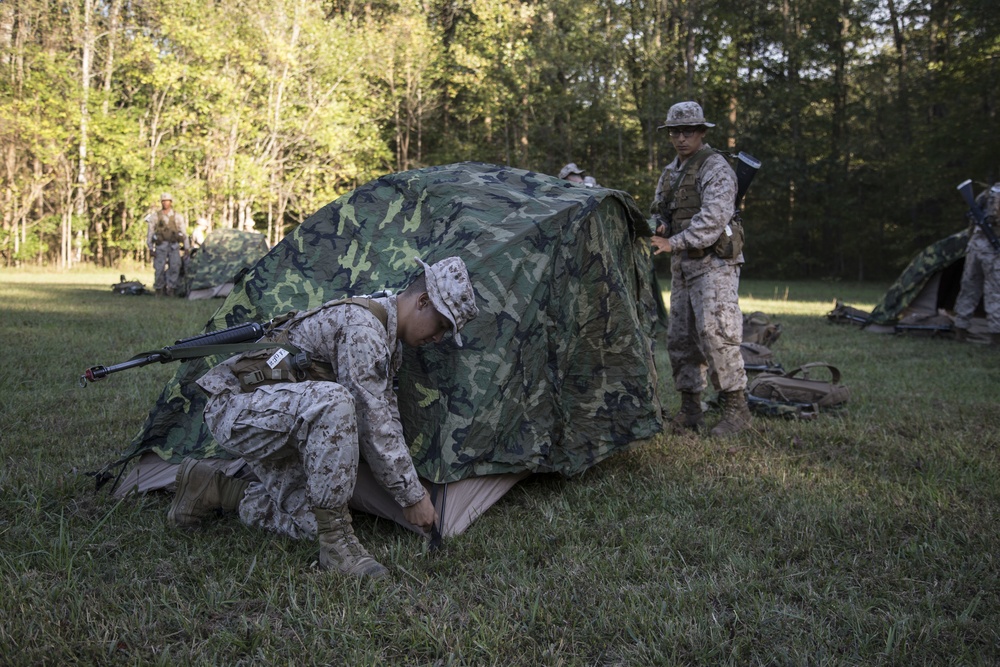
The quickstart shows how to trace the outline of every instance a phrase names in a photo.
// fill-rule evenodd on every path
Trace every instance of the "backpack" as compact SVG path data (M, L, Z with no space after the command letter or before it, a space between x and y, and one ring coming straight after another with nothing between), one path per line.
M863 326L869 323L871 313L845 304L836 299L833 310L827 313L827 319L834 323L846 323L857 324Z
M849 399L849 389L841 383L841 374L839 369L825 362L808 363L784 373L763 373L751 380L748 386L748 402L751 409L766 415L805 418L812 418L818 415L821 409L829 410L843 407ZM829 370L830 380L812 379L809 373L817 369Z
M130 281L126 281L124 273L120 277L120 282L110 286L113 292L120 295L142 295L146 290L143 284L136 280Z
M780 363L775 362L772 351L767 347L758 343L744 342L740 344L740 351L743 361L745 370L749 372L761 371L778 372L783 372L783 368Z
M757 311L743 316L743 335L742 339L744 343L754 343L769 347L773 345L778 339L782 332L782 326L778 323L772 323L769 317L765 313Z

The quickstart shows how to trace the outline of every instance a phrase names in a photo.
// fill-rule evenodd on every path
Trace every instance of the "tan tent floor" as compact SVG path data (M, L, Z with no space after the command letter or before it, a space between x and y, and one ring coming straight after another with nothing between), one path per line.
M462 533L518 482L531 473L523 472L470 478L446 484L435 484L421 480L429 492L441 519L440 532L442 537L451 537ZM178 464L169 463L153 452L147 452L141 456L131 470L117 486L114 492L115 497L123 497L131 493L142 493L159 490L173 492ZM377 483L366 463L361 461L354 495L350 504L353 509L389 519L422 536L426 533L405 520L401 508ZM243 460L204 459L228 476L239 476L244 466Z

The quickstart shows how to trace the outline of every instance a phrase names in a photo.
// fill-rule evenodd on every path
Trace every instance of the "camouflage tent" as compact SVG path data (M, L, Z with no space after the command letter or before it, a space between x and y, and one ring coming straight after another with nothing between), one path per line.
M208 234L203 244L192 252L189 260L185 262L185 272L184 285L187 298L191 300L227 296L231 291L240 272L247 270L269 251L264 234L232 229L216 229Z
M949 236L929 246L916 255L885 294L870 315L867 331L877 333L891 333L899 331L948 331L951 327L951 320L947 312L953 310L960 287L961 277L969 231L965 229Z
M462 163L389 175L362 186L318 211L262 258L242 279L205 328L209 331L313 307L340 296L370 293L381 288L399 290L420 273L417 256L431 263L455 254L464 258L473 280L481 315L462 331L463 348L449 341L405 351L398 392L402 423L418 471L432 489L447 527L442 498L457 498L461 483L476 480L503 490L526 473L550 472L571 476L663 429L651 343L660 295L652 290L648 226L629 194L606 189L590 189L537 173L478 163ZM185 362L165 388L142 429L121 460L143 454L173 465L186 456L226 458L201 421L204 397L192 382L219 358ZM484 510L483 500L461 500L467 520ZM459 532L467 523L444 533Z

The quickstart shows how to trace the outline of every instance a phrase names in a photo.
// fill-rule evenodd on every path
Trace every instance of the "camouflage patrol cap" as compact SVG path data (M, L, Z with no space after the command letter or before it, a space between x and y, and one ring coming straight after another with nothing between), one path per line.
M704 117L704 113L702 107L697 103L693 101L686 101L672 105L669 110L664 124L656 129L662 129L671 127L696 126L714 127L715 124L707 122Z
M161 202L167 200L172 201L172 196L168 193L162 193L160 199Z
M583 175L585 171L581 169L574 163L568 163L561 169L557 178L564 179L571 174Z
M475 318L478 314L473 287L464 262L458 257L453 256L442 260L430 266L418 257L417 260L424 269L428 294L435 308L452 323L455 342L459 346L463 346L459 332L467 322Z

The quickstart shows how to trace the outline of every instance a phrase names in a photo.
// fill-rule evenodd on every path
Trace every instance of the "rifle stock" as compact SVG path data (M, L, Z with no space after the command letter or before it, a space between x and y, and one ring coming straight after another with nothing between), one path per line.
M737 212L740 208L744 197L750 185L762 163L757 159L748 153L740 151L737 156L736 174L737 178L738 188L735 207Z

